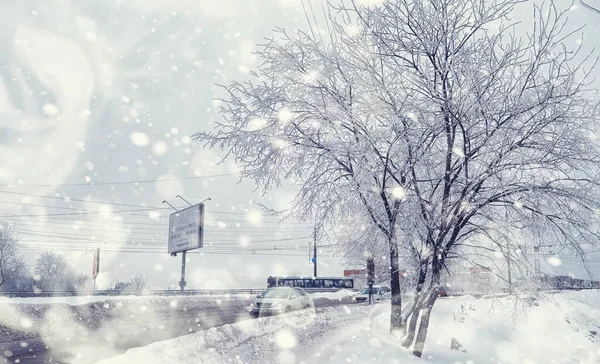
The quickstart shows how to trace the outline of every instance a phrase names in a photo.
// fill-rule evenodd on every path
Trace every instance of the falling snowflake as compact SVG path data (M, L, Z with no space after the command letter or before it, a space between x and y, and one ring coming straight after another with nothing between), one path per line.
M149 145L150 141L148 135L142 132L133 132L130 136L130 140L131 140L133 144L139 147L143 147Z
M167 143L164 141L158 141L154 143L152 148L154 155L158 156L162 156L166 154L168 149Z
M284 350L288 350L294 348L296 345L296 337L290 330L284 329L279 331L275 334L275 341L279 348Z
M57 115L59 112L59 108L54 104L50 103L46 103L43 107L43 111L46 115L51 116Z
M556 267L560 266L562 265L562 261L559 257L553 256L548 258L548 262L551 266Z

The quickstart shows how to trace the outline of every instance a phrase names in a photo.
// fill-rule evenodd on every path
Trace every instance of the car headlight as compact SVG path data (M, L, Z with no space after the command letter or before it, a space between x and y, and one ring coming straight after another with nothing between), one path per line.
M256 307L257 306L255 302L251 302L250 306L252 307Z

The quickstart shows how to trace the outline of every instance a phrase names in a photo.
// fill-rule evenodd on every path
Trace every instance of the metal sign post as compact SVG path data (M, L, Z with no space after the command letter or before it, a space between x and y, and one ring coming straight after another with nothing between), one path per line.
M183 251L182 254L181 276L181 279L179 283L180 288L180 292L183 294L184 293L184 289L186 285L185 277L186 259L186 255L187 251Z

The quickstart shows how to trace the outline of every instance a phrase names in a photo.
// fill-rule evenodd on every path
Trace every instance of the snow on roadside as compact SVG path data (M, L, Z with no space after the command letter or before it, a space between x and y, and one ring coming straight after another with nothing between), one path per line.
M464 362L470 360L476 363L491 361L505 363L600 363L600 345L590 332L600 325L600 293L596 291L576 291L543 296L539 301L523 297L517 302L513 298L485 299L439 300L434 309L428 342L425 349L425 356L435 358L450 358ZM453 337L457 339L468 353L463 353L449 349ZM589 302L582 305L581 301Z
M600 363L600 341L598 335L600 327L600 294L596 291L580 291L550 295L539 301L525 298L517 303L512 297L477 299L470 297L439 299L434 308L423 358L426 362L443 364L484 363L515 363L534 364L557 363ZM336 347L338 351L320 360L333 364L364 363L374 361L385 363L402 364L420 362L401 346L399 341L391 338L389 334L389 305L382 313L362 322L349 327L324 346ZM461 344L465 352L450 349L453 337Z
M225 363L299 363L297 359L308 355L304 349L313 347L312 343L322 341L327 335L338 331L367 315L372 308L365 306L344 306L336 308L325 308L318 313L311 309L277 316L259 318L213 328L193 334L170 340L154 343L142 348L132 349L120 356L98 362L99 364L172 363L208 363L212 364Z
M172 340L155 343L143 348L133 349L122 355L98 363L105 364L166 363L258 363L303 364L316 363L341 364L375 362L398 364L437 363L441 364L518 363L532 364L553 363L600 363L600 293L595 290L548 295L539 300L522 297L517 305L512 297L492 298L457 297L440 299L434 308L423 359L418 359L400 345L400 341L389 336L389 302L372 306L358 305L324 309L322 313L306 311L245 321L212 329ZM450 349L453 337L463 346L464 352Z
M312 293L311 292L310 297L314 299L321 298L325 298L333 300L335 300L333 299L342 300L348 297L352 297L356 295L358 292L356 292L348 290L339 290L341 291L333 292L324 292Z

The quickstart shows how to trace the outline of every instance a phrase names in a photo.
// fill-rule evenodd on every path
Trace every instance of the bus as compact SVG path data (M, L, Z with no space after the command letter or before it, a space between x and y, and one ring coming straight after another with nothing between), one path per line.
M345 289L350 290L354 290L354 279L347 277L302 277L298 276L278 277L269 276L267 280L267 288L280 287L299 287L304 289L307 291L335 291Z

